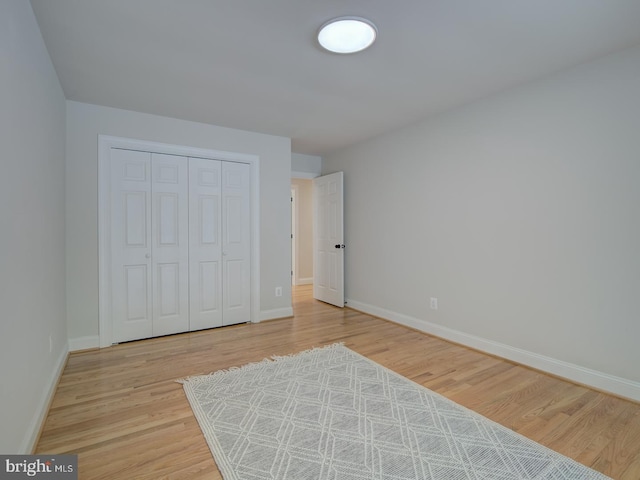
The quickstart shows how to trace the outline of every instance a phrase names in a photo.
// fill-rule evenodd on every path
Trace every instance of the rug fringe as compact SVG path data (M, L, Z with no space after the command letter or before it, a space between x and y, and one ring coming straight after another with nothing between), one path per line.
M301 351L292 353L287 355L272 355L270 358L274 361L278 361L290 358L293 358L299 355L320 351L335 349L339 347L344 347L344 342L338 342L331 344L317 347L313 347L306 350Z
M244 370L252 370L273 362L268 358L264 358L263 360L246 364L241 366L234 366L224 369L212 372L208 374L196 375L174 380L177 383L183 384L189 383L193 384L211 380L217 377L221 377L233 372Z
M186 377L174 380L175 382L184 385L188 383L191 384L195 384L207 381L224 376L230 373L245 370L253 370L275 362L286 360L304 354L323 350L336 349L334 348L344 347L344 342L337 342L335 343L323 346L315 347L302 351L296 352L286 355L273 355L260 361L246 364L239 366L234 366L224 369L212 372L208 374L196 375Z

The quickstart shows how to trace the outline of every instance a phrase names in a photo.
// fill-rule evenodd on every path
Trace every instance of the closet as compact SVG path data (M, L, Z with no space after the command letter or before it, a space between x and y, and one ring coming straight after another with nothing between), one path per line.
M119 342L246 322L251 319L250 165L244 163L116 148L111 148L109 163L110 300L112 342Z

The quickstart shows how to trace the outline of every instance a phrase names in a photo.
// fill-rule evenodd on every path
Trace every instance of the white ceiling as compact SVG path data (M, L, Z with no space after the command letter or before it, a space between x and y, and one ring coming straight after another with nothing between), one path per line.
M632 0L30 0L67 99L289 137L294 152L320 155L514 86L627 47L640 44L640 1ZM315 40L317 28L330 18L345 15L365 16L377 25L380 37L371 49L355 55L339 55L322 52Z

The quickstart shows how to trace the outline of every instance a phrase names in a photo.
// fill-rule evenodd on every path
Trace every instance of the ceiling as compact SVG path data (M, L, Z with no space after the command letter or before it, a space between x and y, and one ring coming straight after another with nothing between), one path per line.
M160 0L30 0L67 99L270 134L291 137L293 152L321 155L517 85L621 49L640 44L640 0ZM364 16L377 24L379 40L367 51L351 55L330 54L319 49L315 37L318 27L331 18L344 15Z

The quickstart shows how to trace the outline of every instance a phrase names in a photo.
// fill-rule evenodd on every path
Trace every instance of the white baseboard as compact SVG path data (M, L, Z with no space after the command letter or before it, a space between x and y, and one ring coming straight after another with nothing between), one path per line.
M286 307L284 308L273 309L267 310L262 310L259 317L261 322L262 321L276 319L289 317L293 317L293 311L292 307Z
M84 336L86 337L73 338L69 339L69 350L70 352L95 348L99 348L100 344L100 336Z
M347 299L347 305L353 309L407 326L444 339L457 343L546 372L559 377L636 401L640 401L640 383L587 368L521 349L479 337L429 322L425 320L412 317L351 299Z
M296 285L306 285L313 284L313 277L309 278L298 278L297 281Z
M31 454L34 450L39 437L40 432L48 413L49 407L55 393L57 385L65 367L69 351L66 343L56 361L50 380L46 386L46 390L41 397L37 408L28 427L19 451L25 454Z

